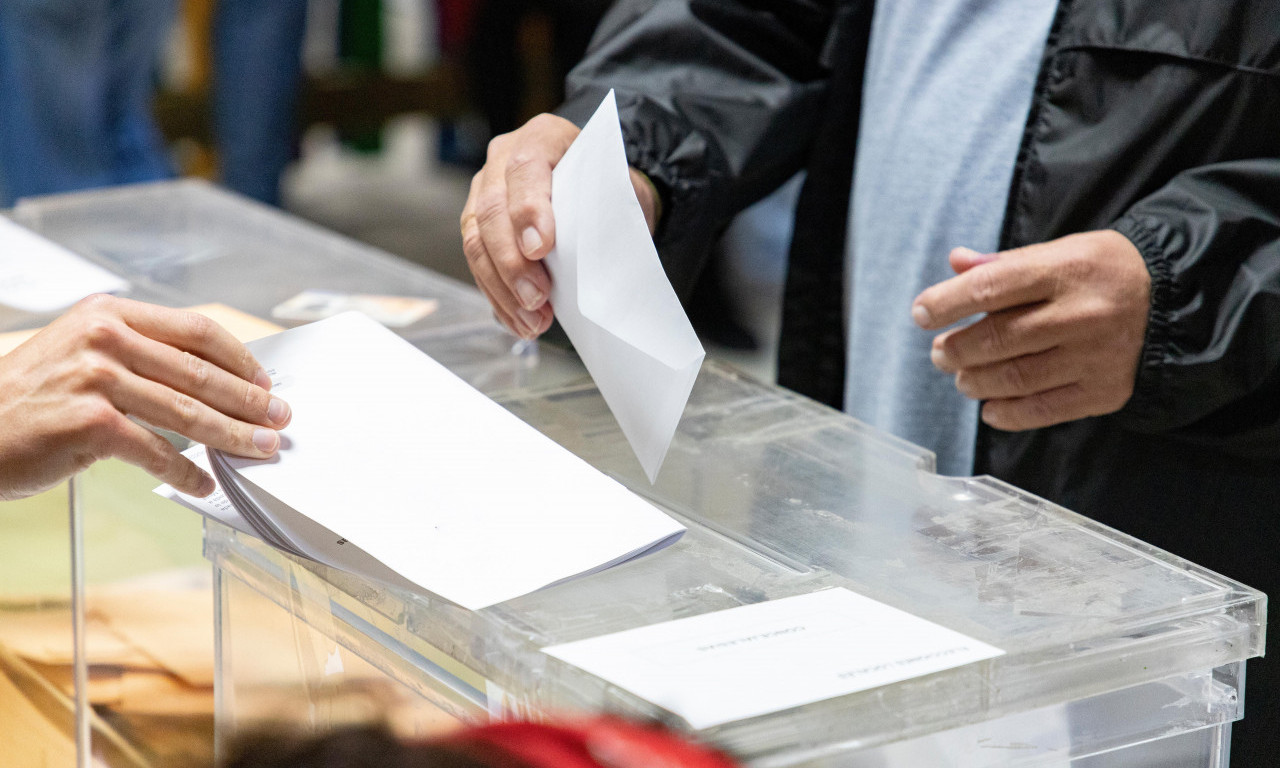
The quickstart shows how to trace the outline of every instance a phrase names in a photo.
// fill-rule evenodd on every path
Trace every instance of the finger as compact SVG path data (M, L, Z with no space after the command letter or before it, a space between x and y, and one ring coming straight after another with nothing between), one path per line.
M478 287L488 300L499 320L516 335L526 339L533 339L549 327L551 310L545 302L536 310L527 310L517 302L510 300L510 292L494 267L483 242L476 233L474 239L464 238L469 266ZM532 262L533 267L545 271L545 266Z
M568 149L579 132L578 128L569 121L554 115L544 114L534 118L521 128L519 144L507 160L505 180L511 217L522 254L529 260L543 259L555 243L555 225L551 202L552 170ZM523 296L527 308L531 308L527 297Z
M1073 383L1025 397L987 401L982 407L981 418L988 425L1004 431L1018 431L1043 428L1064 422L1096 415L1088 406L1087 393L1079 383Z
M270 378L248 349L229 332L213 320L197 313L126 300L116 299L121 302L118 311L128 326L146 337L191 353L246 381L254 382L264 389L270 389Z
M526 258L517 244L517 233L511 217L505 174L507 165L505 157L495 156L489 162L495 166L494 172L485 171L475 192L475 212L478 229L488 261L502 284L502 289L495 285L488 285L493 296L512 315L518 315L517 309L535 311L547 300L550 288L550 279L541 263Z
M198 497L207 496L217 488L213 478L184 456L168 441L151 431L121 416L108 432L102 436L103 445L99 455L113 456L143 469L153 476L180 491Z
M546 331L551 324L552 312L550 304L546 304L536 312L529 312L525 310L519 310L520 314L517 318L509 315L493 301L484 287L477 282L478 287L490 302L493 309L494 317L512 333L524 339L532 339Z
M140 376L197 399L214 409L233 418L278 429L287 426L291 419L291 410L287 403L256 384L244 380L195 355L138 335L123 341L129 369Z
M940 334L934 339L931 350L931 360L937 368L951 373L966 368L989 365L1021 356L1045 351L1063 342L1071 330L1052 320L1051 314L1042 303L993 313L967 326L950 330Z
M496 315L514 332L519 334L522 329L519 323L514 320L514 314L519 302L512 301L509 292L494 268L480 231L480 226L475 213L475 206L484 185L484 177L489 170L487 166L473 176L470 192L461 217L461 232L463 240L463 248L469 269L478 287L489 301Z
M488 165L473 179L471 194L468 203L474 212L463 232L463 244L469 267L478 284L482 285L493 305L508 317L518 318L521 310L525 309L524 303L512 287L517 277L504 277L503 269L510 273L543 265L525 259L514 244L514 232L507 212L505 186L499 173L494 173ZM514 329L519 335L527 336L527 327L523 329L517 325ZM535 286L530 296L536 299L539 292ZM492 177L500 177L496 183Z
M268 458L279 448L279 435L275 430L235 419L217 411L194 397L141 377L126 375L113 387L110 397L113 404L124 413L138 418L154 426L175 432L216 449L237 455L252 458Z
M949 254L949 263L954 272L960 274L980 265L994 261L999 258L998 254L984 254L966 247L956 247Z
M961 369L955 376L956 389L967 397L977 400L993 400L1025 397L1067 385L1080 380L1080 374L1074 367L1063 363L1064 354L1059 347L1044 352L1012 358L992 365Z
M1044 300L1052 296L1057 283L1057 276L1046 260L1028 257L1015 259L1001 259L977 266L955 277L932 286L921 293L913 302L912 317L918 325L927 329L941 328L975 314L994 312Z
M518 335L523 328L522 324L512 318L493 302L488 293L477 281L477 286L481 292L490 303L494 319L512 333Z

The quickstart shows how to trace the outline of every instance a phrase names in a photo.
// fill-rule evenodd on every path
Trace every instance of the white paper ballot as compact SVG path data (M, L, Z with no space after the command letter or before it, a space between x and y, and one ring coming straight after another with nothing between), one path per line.
M45 313L60 310L93 293L125 291L130 286L125 280L89 262L67 249L0 216L0 303L26 312Z
M671 543L684 527L533 428L362 313L347 313L254 341L248 345L276 382L272 391L288 401L294 413L277 455L269 460L246 459L209 452L221 489L259 537L283 549L392 584L424 589L471 609L482 608L575 576L592 572ZM243 523L227 520L227 509L203 510L200 501L186 498L183 503L243 530Z
M636 454L650 482L654 483L686 404L705 353L661 265L630 180L614 96L612 90L553 171L552 200L557 242L545 261L553 282L550 297L555 313Z
M205 516L216 520L245 533L257 536L256 530L238 511L227 497L220 486L213 493L206 497L195 497L180 493L167 483L155 489L156 494L170 498ZM206 472L212 474L212 469L208 459L207 450L204 445L196 444L181 453Z
M1002 655L1002 650L848 590L836 588L653 625L542 649L545 653L564 660L685 718L694 729L701 729L844 695Z

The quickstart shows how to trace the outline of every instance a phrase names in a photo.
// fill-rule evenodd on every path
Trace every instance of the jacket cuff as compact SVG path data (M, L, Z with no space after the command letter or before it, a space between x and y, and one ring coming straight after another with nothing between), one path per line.
M645 174L658 192L663 213L657 224L654 240L667 275L678 294L685 299L691 291L720 228L710 222L728 221L726 206L712 191L723 175L714 169L725 165L718 148L671 116L660 105L641 94L615 88L615 93L628 163ZM582 126L608 92L607 87L591 85L576 89L556 113Z
M1168 379L1169 371L1167 365L1174 347L1173 293L1175 289L1169 255L1170 244L1153 230L1132 217L1124 216L1111 227L1132 242L1143 258L1150 275L1150 309L1133 394L1123 408L1114 417L1125 427L1141 431L1157 430L1166 416L1173 395Z

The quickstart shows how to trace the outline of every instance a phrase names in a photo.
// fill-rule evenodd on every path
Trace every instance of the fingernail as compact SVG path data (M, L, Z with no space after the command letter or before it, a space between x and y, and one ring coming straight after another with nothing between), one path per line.
M268 390L271 388L272 384L271 378L265 369L259 368L255 374L254 380L254 384L263 389Z
M200 475L200 481L196 491L193 495L202 498L207 496L214 492L217 487L214 478L201 470Z
M525 325L529 331L530 337L536 335L542 322L541 315L535 312L531 312L524 310L519 310L519 315L520 319Z
M534 227L527 227L522 233L522 247L525 255L530 255L539 249L543 243L541 236Z
M911 313L914 322L921 327L928 327L932 320L930 312L922 305L917 304L912 307Z
M290 414L290 408L286 402L279 398L272 398L267 409L267 414L268 418L272 423L281 424L286 422Z
M279 443L278 433L273 430L259 428L254 430L252 441L255 447L260 451L270 453L275 451Z
M941 348L935 347L931 349L930 356L932 364L936 367L946 371L950 363L949 358Z
M526 310L535 310L543 303L543 293L529 279L522 278L516 281L516 290Z

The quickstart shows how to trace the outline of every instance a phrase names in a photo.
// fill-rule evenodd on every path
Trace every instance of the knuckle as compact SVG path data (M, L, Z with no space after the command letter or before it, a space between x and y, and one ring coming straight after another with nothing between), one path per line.
M187 331L191 338L198 343L202 344L212 340L216 332L216 324L206 316L192 312L185 312L182 321L186 326Z
M501 134L492 138L489 142L486 149L486 156L487 162L492 162L504 154L507 147L511 140L511 134Z
M474 264L482 260L487 254L484 244L477 227L473 225L464 232L463 237L463 249L465 257L469 263Z
M109 317L95 314L86 321L81 334L89 348L99 350L115 350L119 345L122 338L122 330L117 322Z
M80 368L83 384L90 390L100 392L110 391L119 380L120 372L112 359L106 355L96 354L87 354Z
M251 379L255 377L261 366L248 348L241 343L239 350L238 370L243 371L243 377L247 379Z
M1104 296L1091 295L1078 303L1078 323L1092 324L1109 323L1116 313L1111 302Z
M213 376L212 366L205 360L188 352L184 352L183 355L189 383L194 391L201 391L210 384Z
M192 397L183 393L174 393L171 405L171 412L180 430L188 430L198 423L200 410L197 401Z
M512 202L511 211L512 220L520 222L530 222L537 218L539 210L539 205L534 197L524 196Z
M88 398L80 407L77 419L87 433L93 436L98 441L100 446L105 445L104 441L109 441L119 431L120 419L124 418L110 402L102 398Z
M552 126L554 123L554 118L549 114L544 112L536 115L528 121L528 126L533 130L542 130Z
M537 154L526 147L522 147L511 153L506 162L505 172L508 177L526 175L542 161Z
M1026 362L1021 358L1015 358L1002 365L1000 369L1001 382L1006 391L1015 394L1019 394L1031 391L1033 378L1027 368Z
M505 189L487 189L478 196L476 201L475 222L480 230L491 227L505 216L507 212Z
M238 450L247 452L260 453L252 441L252 428L230 418L222 419L224 439L227 446L238 446Z
M986 269L976 269L971 273L973 277L969 288L971 301L980 306L985 306L997 295L998 285L992 270Z
M153 445L152 450L148 452L143 462L144 466L142 468L154 477L163 477L168 475L171 467L171 458L159 450L155 450Z
M1056 409L1048 397L1042 394L1028 396L1024 399L1025 413L1025 418L1021 420L1024 428L1031 428L1049 425L1058 421Z
M94 293L82 299L76 303L73 309L83 312L111 312L118 303L121 300L109 294L101 293Z
M269 405L270 399L270 395L262 389L251 383L245 383L242 404L245 413L265 414Z
M981 333L980 338L982 347L985 352L992 355L1001 355L1008 347L1006 329L999 323L990 318L978 323Z

